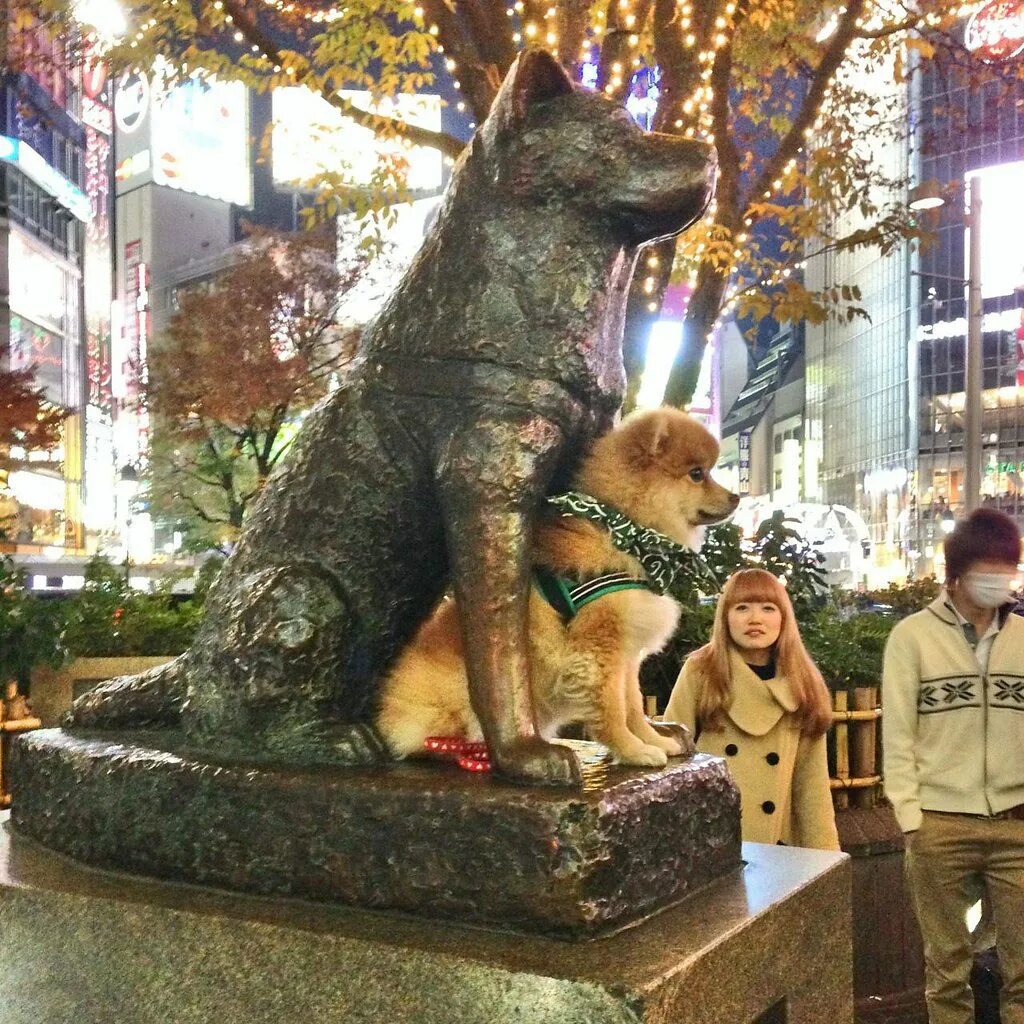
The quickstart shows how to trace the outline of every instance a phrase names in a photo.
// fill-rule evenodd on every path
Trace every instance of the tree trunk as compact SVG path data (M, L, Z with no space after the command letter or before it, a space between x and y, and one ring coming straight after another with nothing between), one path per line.
M708 338L713 329L720 309L726 281L706 264L701 269L696 286L688 304L684 322L682 347L679 356L674 363L665 390L664 403L682 408L691 401L696 387Z
M652 327L661 315L661 308L671 275L675 252L675 239L669 239L641 250L631 288L626 310L623 343L623 357L627 380L627 389L622 411L628 412L634 409L646 360L646 354ZM653 279L653 288L649 292L644 289L648 279ZM651 267L648 262L655 257L658 262L656 267ZM649 308L653 303L654 311Z

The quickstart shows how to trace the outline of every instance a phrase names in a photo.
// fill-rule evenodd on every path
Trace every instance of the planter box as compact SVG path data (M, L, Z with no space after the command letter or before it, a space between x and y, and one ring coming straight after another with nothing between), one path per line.
M173 660L173 655L159 656L104 657L77 658L57 670L42 667L33 671L29 696L33 712L42 722L43 727L57 727L65 713L69 710L74 699L101 681L125 675L135 674Z

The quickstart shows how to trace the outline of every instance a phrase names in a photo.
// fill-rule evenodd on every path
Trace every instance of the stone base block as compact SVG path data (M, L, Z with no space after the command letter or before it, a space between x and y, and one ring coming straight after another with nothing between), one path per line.
M17 831L86 864L148 876L243 891L382 908L567 937L586 937L613 931L646 918L740 867L739 798L722 760L699 755L656 772L611 768L590 791L519 787L443 765L405 763L381 770L290 771L253 766L209 763L175 745L172 738L120 733L116 740L45 730L24 735L16 746L13 825Z
M237 895L89 870L4 830L0 814L0 928L4 951L0 980L0 1016L5 1024L263 1024L476 1024L751 1024L852 1024L849 866L844 855L753 845L744 846L745 867L636 928L584 944L502 933L348 908Z

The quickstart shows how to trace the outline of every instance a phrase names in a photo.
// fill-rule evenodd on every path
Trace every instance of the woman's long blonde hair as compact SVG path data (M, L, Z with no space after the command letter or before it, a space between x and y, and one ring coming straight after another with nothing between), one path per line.
M777 673L788 681L797 702L802 733L811 737L821 736L829 727L832 720L831 699L820 672L811 659L800 636L791 602L784 585L771 573L756 568L737 571L727 581L718 602L710 642L691 655L703 681L697 709L699 729L714 731L723 728L725 711L732 702L731 652L738 649L730 637L727 618L729 610L737 604L771 602L780 609L782 617L780 634L773 651Z

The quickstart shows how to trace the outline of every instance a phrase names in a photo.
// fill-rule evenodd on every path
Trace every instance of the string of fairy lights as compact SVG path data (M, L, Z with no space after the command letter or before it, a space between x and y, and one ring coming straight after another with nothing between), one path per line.
M680 103L673 124L683 137L715 144L712 78L717 57L733 36L736 0L726 2L711 24L698 25L693 6L700 0L676 0L677 12L673 22L684 50L696 51L698 71L695 87ZM607 9L596 7L577 54L581 65L598 65L601 46L614 31L618 45L627 42L626 52L607 67L607 81L598 84L608 96L620 95L644 63L642 52L643 30L632 0L610 0ZM554 2L528 15L525 0L513 0L504 9L512 23L511 39L517 47L536 42L559 56L559 8ZM723 246L723 239L712 236L726 234L724 245L731 244L734 266L752 255L742 249L756 217L743 216L743 229L732 235L717 222L717 204L713 201L704 217L703 230L691 254L688 281L692 288L697 282L699 269L711 245ZM724 294L719 315L707 336L707 341L732 313L743 292L753 287L781 285L805 265L803 260L788 266L775 266L768 272L755 275L756 281L733 279ZM792 192L799 182L798 168L808 142L822 130L822 114L813 125L803 129L804 142L757 199L765 203ZM346 16L346 7L310 8L297 0L261 0L265 6L284 16L300 18L314 25L328 25ZM415 25L434 38L455 92L462 92L458 63L441 45L439 24L428 20L423 5L416 4L412 12ZM651 297L647 309L653 313L660 307L656 296L662 264L658 254L645 256L642 292ZM866 10L856 21L858 29L882 27L892 16L879 0L869 0L870 12ZM296 69L291 63L278 64L255 42L249 47L253 59L265 62L268 70L296 78ZM140 25L131 46L137 46L158 23L155 17ZM819 40L827 38L846 10L840 7ZM932 27L942 19L931 12L922 20ZM233 40L243 43L246 33L234 27ZM459 112L467 111L467 101L460 97L454 105ZM213 11L223 12L224 0L212 0ZM231 32L234 18L225 12L222 19ZM834 79L828 80L826 95L832 90ZM974 6L965 3L960 14ZM180 0L168 0L173 7ZM469 129L477 127L471 119Z

